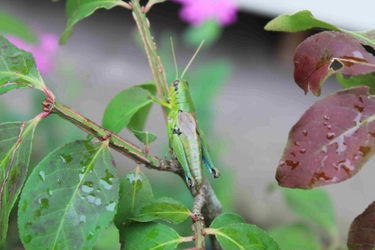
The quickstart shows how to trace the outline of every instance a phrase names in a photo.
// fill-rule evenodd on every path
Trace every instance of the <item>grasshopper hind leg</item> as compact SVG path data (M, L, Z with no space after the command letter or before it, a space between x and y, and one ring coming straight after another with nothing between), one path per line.
M178 135L178 133L173 133L171 136L171 145L174 152L180 164L183 169L185 174L185 178L186 182L190 188L194 187L195 185L194 179L191 173L186 156L182 143Z
M203 162L204 164L213 176L215 178L216 178L220 177L220 173L219 171L214 165L211 159L211 156L210 156L208 147L204 138L203 135L202 131L200 131L201 137L202 152L202 156Z

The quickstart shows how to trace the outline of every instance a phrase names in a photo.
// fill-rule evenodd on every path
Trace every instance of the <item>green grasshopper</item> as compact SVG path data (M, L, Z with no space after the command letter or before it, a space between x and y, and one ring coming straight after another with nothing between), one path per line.
M203 41L180 77L173 81L169 89L167 100L162 100L152 96L152 100L169 109L168 118L168 128L169 146L173 151L182 167L185 174L186 181L189 187L197 186L198 190L201 186L203 181L203 165L205 165L215 178L219 178L220 174L217 168L215 168L210 156L208 146L204 138L203 132L199 129L194 105L190 95L188 82L182 78L187 69L199 50L203 43ZM177 71L176 59L175 62Z

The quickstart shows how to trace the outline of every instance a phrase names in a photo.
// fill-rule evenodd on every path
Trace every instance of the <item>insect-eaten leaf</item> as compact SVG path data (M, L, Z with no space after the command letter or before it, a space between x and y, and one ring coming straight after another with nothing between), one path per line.
M31 152L33 135L36 126L40 120L38 117L28 122L18 122L4 123L0 124L0 202L0 250L3 246L7 235L9 215L12 209L22 188L27 175L30 156Z
M350 250L355 249L367 250L371 250L375 248L375 202L368 206L364 212L355 218L350 227L348 238L347 245Z
M330 31L325 31L312 36L308 38L299 45L295 51L294 56L294 63L295 67L294 72L294 80L306 93L310 89L314 95L320 96L321 92L321 88L326 79L333 74L338 73L345 75L352 76L371 73L375 71L375 57L364 48L360 40L342 32Z
M247 224L243 223L235 223L215 229L212 227L205 231L210 234L214 234L219 242L223 249L261 249L278 250L280 249L277 244L266 232L259 228L254 225Z
M1 56L0 65L0 95L12 90L26 87L38 89L44 91L46 87L39 73L34 59L31 53L27 52L23 50L19 49L7 40L7 39L0 35L0 58Z
M73 26L79 21L89 16L94 13L97 9L104 8L108 10L114 7L119 5L123 5L123 0L79 0L81 1L73 0L68 0L66 3L66 14L68 21L65 29L60 39L60 44L65 44L68 39L71 35L73 31Z
M132 130L133 132L136 137L147 147L153 142L157 139L157 138L156 134L150 132L144 131L140 131L133 129Z
M178 233L173 229L165 225L152 222L147 223L134 223L127 225L124 229L120 230L120 241L122 244L122 250L141 249L149 249L172 250L176 249L177 245L185 240L177 234Z
M144 125L153 101L149 97L155 93L155 85L152 83L147 83L136 86L131 87L122 91L115 96L110 102L105 110L102 123L104 127L110 130L115 133L120 132L123 128L128 127L138 130L143 130Z
M319 234L308 226L304 224L292 224L290 225L286 225L273 228L268 231L269 235L277 242L281 249L286 250L294 250L298 249L309 250L318 250L323 249L322 243L321 245L320 240Z
M137 214L131 219L140 222L148 222L154 220L161 219L169 222L174 224L178 224L184 221L187 217L192 215L188 208L181 203L171 198L165 197L163 198L159 198L155 200L150 202L139 209L139 211L135 213Z
M288 141L276 172L276 178L280 186L294 188L306 189L330 184L340 182L349 178L358 172L363 165L374 152L375 142L375 97L368 94L368 86L362 86L336 92L314 103L302 116L290 131Z
M99 236L108 226L114 218L118 201L119 182L115 165L107 142L91 142L83 140L78 140L66 144L52 152L37 165L28 179L22 193L18 213L18 225L21 239L26 249L91 249Z
M125 176L122 179L120 183L120 195L119 204L116 215L114 220L116 227L120 229L130 222L131 218L135 217L138 210L145 205L154 200L154 197L151 186L147 178L141 171L138 166L134 171L130 172Z

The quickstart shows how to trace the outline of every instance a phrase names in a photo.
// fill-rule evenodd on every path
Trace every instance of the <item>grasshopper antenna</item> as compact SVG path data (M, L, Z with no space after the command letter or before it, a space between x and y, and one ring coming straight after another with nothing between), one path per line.
M203 39L195 53L184 70L181 76L182 79L184 75L191 64L192 62L195 58L202 46L204 42L204 41Z
M176 60L175 52L174 48L173 41L172 37L170 37L171 47L174 61L176 72L176 77L175 79L179 78L178 77L178 68Z

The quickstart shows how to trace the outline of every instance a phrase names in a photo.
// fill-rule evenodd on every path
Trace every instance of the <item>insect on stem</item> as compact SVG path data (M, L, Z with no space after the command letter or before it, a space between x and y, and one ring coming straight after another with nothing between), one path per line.
M195 58L202 46L204 42L204 41L203 39L195 53L184 70L181 76L182 79L184 75L191 64L192 62Z

